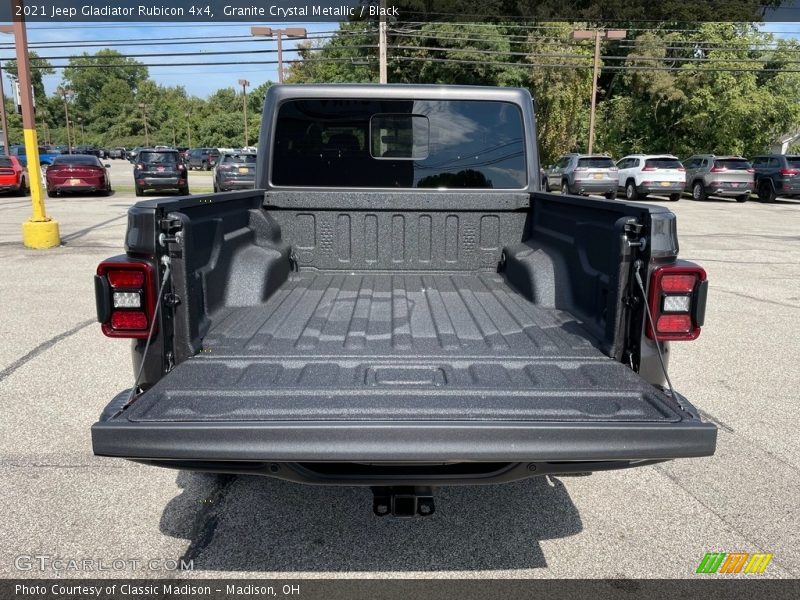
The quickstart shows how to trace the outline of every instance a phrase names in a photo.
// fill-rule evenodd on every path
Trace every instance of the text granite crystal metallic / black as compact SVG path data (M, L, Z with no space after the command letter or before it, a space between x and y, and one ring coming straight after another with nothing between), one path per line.
M503 482L537 475L624 468L677 458L708 456L715 451L716 427L701 420L693 406L667 384L670 342L696 339L704 320L707 280L702 267L679 259L675 217L666 207L541 192L533 100L521 89L417 85L284 85L271 87L264 106L255 190L140 202L130 209L125 254L101 263L96 279L98 314L106 335L133 338L135 389L120 391L92 429L94 453L163 466L217 472L262 474L306 483L373 486L376 514L431 514L435 486Z

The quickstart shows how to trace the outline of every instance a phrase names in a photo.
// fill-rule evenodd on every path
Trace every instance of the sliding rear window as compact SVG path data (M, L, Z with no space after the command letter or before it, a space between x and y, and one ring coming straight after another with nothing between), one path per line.
M647 159L645 162L645 167L660 169L676 169L683 168L683 166L677 159L671 158L656 158L652 159Z
M522 189L528 185L521 110L513 103L478 101L314 99L287 101L279 108L272 154L272 185L290 187L411 188Z

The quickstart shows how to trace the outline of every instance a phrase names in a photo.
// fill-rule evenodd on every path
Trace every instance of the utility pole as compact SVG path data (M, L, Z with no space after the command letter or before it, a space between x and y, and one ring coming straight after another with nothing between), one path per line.
M579 40L594 39L595 43L594 48L594 57L590 115L588 152L590 155L593 151L595 132L596 104L597 88L599 73L601 39L615 40L624 39L627 34L627 30L578 30L571 33L572 39Z
M5 105L4 80L4 76L2 72L2 67L0 64L0 119L3 132L3 146L6 157L9 153L8 133Z
M174 120L170 120L170 125L172 130L173 138L173 148L177 148L177 142L176 131L175 127Z
M23 134L28 165L27 171L32 203L32 218L22 223L22 236L24 245L30 248L43 249L60 246L60 237L58 222L47 217L42 191L41 178L42 171L40 165L30 73L26 24L23 18L18 18L11 26L15 41L23 125ZM23 9L21 0L11 0L11 15L19 14ZM0 31L8 31L8 26L4 26Z
M191 142L191 135L190 122L191 112L186 110L185 114L186 120L187 141L187 145L190 149L192 145Z
M381 84L385 84L388 82L387 69L387 36L386 7L386 0L380 0L379 33L379 75Z
M70 155L72 152L72 142L70 137L69 124L68 98L73 98L74 94L71 89L66 89L62 87L58 87L56 91L58 95L62 97L64 105L65 115L66 133L68 152Z
M275 36L277 40L278 68L278 77L279 83L284 83L284 77L282 53L282 37L285 36L288 38L303 39L307 37L307 29L296 27L281 29L275 29L268 27L255 26L251 28L251 35L263 37L271 37Z
M250 84L249 80L243 79L239 79L238 82L242 87L243 91L243 98L244 120L244 145L245 147L249 146L248 124L247 113L247 88Z
M139 103L139 108L142 108L143 119L145 138L145 147L149 147L149 138L147 118L147 112L146 114L147 105L144 103Z
M81 134L81 145L85 147L85 138L84 131L83 118L78 116L77 120L80 126Z

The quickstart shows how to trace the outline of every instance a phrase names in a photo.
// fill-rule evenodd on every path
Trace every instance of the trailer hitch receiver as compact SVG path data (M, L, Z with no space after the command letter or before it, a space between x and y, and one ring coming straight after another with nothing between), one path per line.
M428 487L410 486L406 487L373 487L373 511L376 516L391 516L403 518L409 518L417 516L427 517L432 515L435 511L435 507L432 489Z

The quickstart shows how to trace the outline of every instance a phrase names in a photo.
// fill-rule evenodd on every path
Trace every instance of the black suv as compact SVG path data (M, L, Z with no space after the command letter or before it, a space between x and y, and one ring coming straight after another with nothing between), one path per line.
M187 169L177 150L158 150L142 149L138 154L134 169L135 192L137 196L141 196L145 190L159 190L172 189L183 195L189 194Z
M771 154L752 157L751 161L755 174L755 187L759 200L763 202L773 202L778 196L791 198L800 197L800 155Z
M195 148L188 151L186 155L188 168L193 169L210 170L218 163L220 156L220 151L216 148Z
M229 152L222 155L219 163L215 170L213 187L215 192L224 191L228 191L236 189L255 189L255 176L257 156L254 152Z

